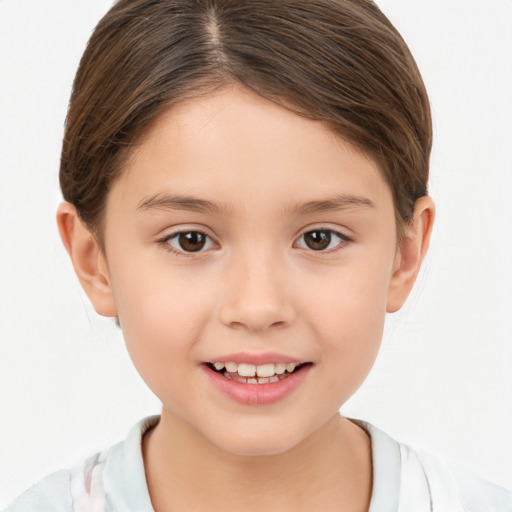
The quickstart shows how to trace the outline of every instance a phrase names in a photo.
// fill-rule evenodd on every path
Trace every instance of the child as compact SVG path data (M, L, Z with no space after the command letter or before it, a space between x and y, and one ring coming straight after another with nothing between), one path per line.
M432 129L428 101L419 72L403 40L371 1L305 1L120 0L98 25L82 60L74 86L62 152L61 184L65 200L58 212L59 230L81 283L99 314L117 318L136 368L162 402L162 415L141 421L124 442L94 456L72 470L54 473L19 498L8 510L141 511L231 509L385 511L457 510L512 511L512 494L400 444L370 424L341 417L337 411L364 380L377 354L386 312L398 311L409 294L428 246L435 210L426 190Z

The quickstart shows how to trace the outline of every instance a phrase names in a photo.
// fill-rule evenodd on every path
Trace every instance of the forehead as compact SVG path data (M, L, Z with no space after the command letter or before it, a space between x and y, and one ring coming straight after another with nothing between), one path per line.
M190 196L198 195L230 207L250 208L268 204L279 205L282 210L290 209L294 204L344 194L366 198L378 206L391 200L391 194L375 162L331 131L325 123L307 119L239 87L227 89L178 104L162 114L144 136L129 158L125 170L113 188L111 196L119 195L119 191L139 204L161 194L169 193Z

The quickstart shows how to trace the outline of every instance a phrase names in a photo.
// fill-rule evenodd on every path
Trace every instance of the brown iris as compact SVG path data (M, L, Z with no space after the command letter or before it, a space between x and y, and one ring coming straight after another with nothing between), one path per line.
M198 232L192 231L190 232L183 232L178 235L178 241L180 246L184 251L189 252L196 252L201 250L205 246L207 238L205 234Z
M317 230L313 231L310 231L304 234L304 241L307 247L313 250L319 251L324 250L330 245L332 236L330 231L326 230Z

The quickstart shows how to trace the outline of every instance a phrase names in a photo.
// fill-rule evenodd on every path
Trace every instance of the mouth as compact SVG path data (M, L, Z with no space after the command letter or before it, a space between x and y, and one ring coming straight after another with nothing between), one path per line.
M213 388L221 392L221 394L239 403L252 406L269 405L279 402L294 394L298 388L302 386L314 364L313 362L303 362L283 355L266 353L268 354L236 354L232 356L226 356L225 360L211 360L201 365Z
M226 379L245 384L259 385L276 383L285 380L300 371L304 368L313 365L309 362L301 363L289 362L269 363L258 365L247 363L223 362L209 362L204 364L212 371Z

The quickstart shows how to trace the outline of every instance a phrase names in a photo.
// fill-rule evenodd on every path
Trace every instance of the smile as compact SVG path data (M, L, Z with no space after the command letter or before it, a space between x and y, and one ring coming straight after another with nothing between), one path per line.
M288 377L297 370L304 366L305 363L299 364L291 362L287 363L269 363L260 365L256 365L247 363L223 362L207 363L210 368L224 377L241 383L250 384L264 384L275 383Z
M296 391L306 379L310 369L314 366L312 362L284 362L287 360L279 356L280 362L268 363L264 356L254 357L246 357L240 356L236 358L245 362L220 361L204 362L201 366L213 388L221 392L221 394L241 404L254 406L269 405L283 400Z

